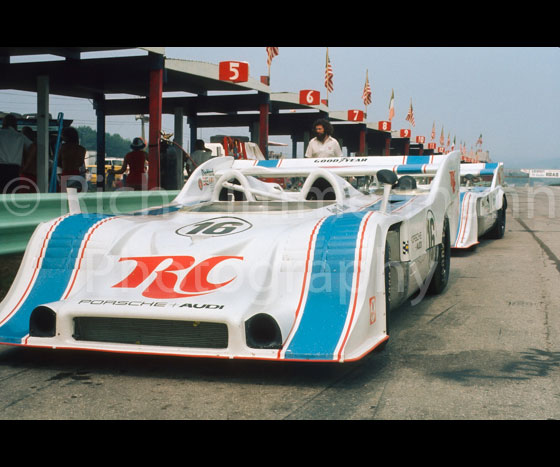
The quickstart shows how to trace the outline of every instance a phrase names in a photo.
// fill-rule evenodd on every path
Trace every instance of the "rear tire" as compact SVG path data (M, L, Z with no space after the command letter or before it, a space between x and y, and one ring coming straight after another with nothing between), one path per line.
M493 239L502 239L505 233L506 223L506 216L507 202L504 196L502 207L501 209L497 211L497 218L495 223L491 230L488 232L487 237Z
M445 288L446 288L448 281L450 269L450 236L449 223L447 218L445 218L442 236L442 242L438 247L437 265L428 288L428 293L435 295L442 293Z
M389 334L389 325L391 313L390 312L390 306L391 302L390 297L391 272L390 263L390 248L388 243L386 241L384 261L385 259L384 268L385 292L385 307L386 331L387 337ZM387 345L387 339L375 348L375 352L380 352L384 351Z
M384 268L385 290L386 328L386 334L389 335L391 310L391 299L390 295L391 285L391 278L390 255L390 247L388 242L386 242L384 260Z

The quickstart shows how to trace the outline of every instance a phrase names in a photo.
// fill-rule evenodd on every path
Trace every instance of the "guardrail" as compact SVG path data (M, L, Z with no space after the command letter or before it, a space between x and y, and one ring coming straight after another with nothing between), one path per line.
M19 253L24 251L28 242L36 227L41 223L68 213L69 209L67 193L40 193L38 194L6 194L0 195L0 255ZM121 214L170 203L180 191L152 190L150 191L118 191L110 192L78 193L76 196L80 204L81 211L85 213Z

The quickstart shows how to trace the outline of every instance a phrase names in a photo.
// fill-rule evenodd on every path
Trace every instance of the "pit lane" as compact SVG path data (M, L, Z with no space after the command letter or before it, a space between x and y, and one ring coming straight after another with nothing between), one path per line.
M358 362L342 364L286 363L157 357L0 346L0 419L166 419L213 420L270 419L463 420L560 419L560 223L560 187L509 187L506 234L502 240L483 240L475 249L453 253L449 286L441 296L425 298L416 305L407 304L393 313L389 343L383 352L371 354ZM0 298L6 293L23 255L2 258Z

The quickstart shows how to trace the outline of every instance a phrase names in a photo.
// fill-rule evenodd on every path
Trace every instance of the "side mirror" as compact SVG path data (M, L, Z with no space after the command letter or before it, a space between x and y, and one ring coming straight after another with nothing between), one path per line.
M386 184L393 185L397 182L398 178L396 174L392 171L385 169L384 169L377 172L377 178L379 182L385 185Z
M387 209L390 192L393 185L397 182L398 178L396 174L392 171L384 169L377 172L377 178L379 182L383 184L384 191L382 203L380 211L381 213L385 213Z

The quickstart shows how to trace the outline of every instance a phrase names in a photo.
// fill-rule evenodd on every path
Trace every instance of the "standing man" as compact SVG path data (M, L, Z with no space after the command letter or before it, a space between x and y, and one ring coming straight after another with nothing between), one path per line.
M13 114L8 114L3 117L2 126L0 133L0 194L14 192L18 185L17 179L19 178L24 150L28 150L32 143L26 136L17 131L17 119Z
M189 158L185 157L186 161L187 171L189 175L199 166L211 158L212 154L211 150L205 147L205 142L198 138L195 142L195 151L191 153Z
M343 157L343 153L337 140L332 137L333 132L333 128L329 121L325 119L318 119L313 126L313 130L316 136L312 139L310 141L305 154L305 157L310 158L324 158Z

